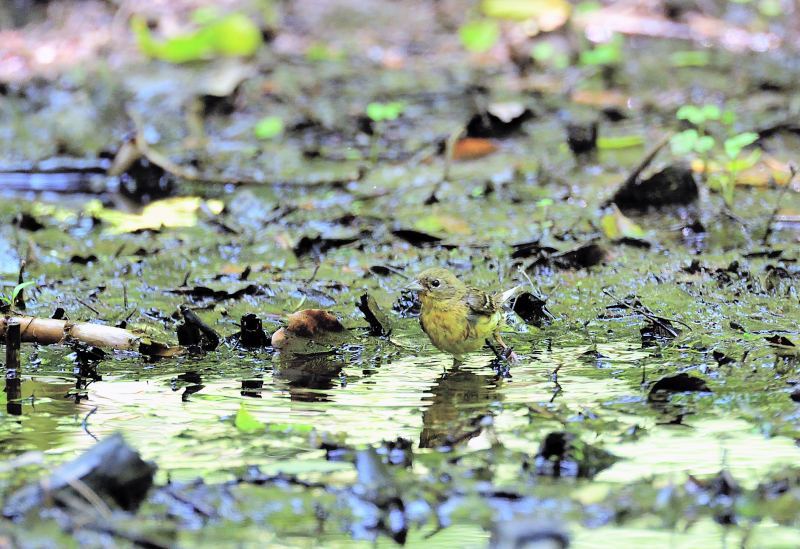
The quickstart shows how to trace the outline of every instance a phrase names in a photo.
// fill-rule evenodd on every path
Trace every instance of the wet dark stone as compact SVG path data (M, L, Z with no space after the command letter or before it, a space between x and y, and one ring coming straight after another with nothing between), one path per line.
M371 295L364 293L359 299L357 306L359 310L363 313L369 325L369 334L375 336L386 336L390 335L392 328L389 318L381 309L375 300Z
M423 247L439 243L443 240L439 237L415 230L409 229L400 229L392 231L392 234L397 237L417 247Z
M270 345L270 338L263 328L262 320L252 313L249 313L241 317L241 328L237 338L241 346L250 349L266 347Z
M215 331L197 316L197 314L186 306L181 306L180 311L183 317L184 322L178 326L177 331L178 341L180 345L187 347L198 347L204 351L210 351L216 349L220 342L220 337Z
M553 316L546 307L546 299L536 296L529 292L524 292L517 297L513 303L513 311L517 314L527 323L538 327L542 327L551 320Z
M36 482L20 489L9 497L3 509L4 516L8 517L19 518L50 501L59 506L67 507L70 500L76 498L84 502L84 497L72 487L77 482L81 482L110 506L129 511L135 511L143 501L152 485L156 466L150 462L143 461L138 452L129 446L119 434L114 434L99 442L79 457L57 468L49 478L41 482Z
M500 138L509 137L520 129L523 123L533 118L534 114L531 110L525 109L518 117L505 121L490 112L480 113L475 114L468 122L466 128L466 133L467 137L491 138Z
M731 358L725 354L719 351L715 350L712 352L712 356L719 366L723 366L728 364L735 363L735 360Z
M513 245L512 259L519 259L533 257L537 259L550 256L558 252L558 249L553 247L544 245L537 241L533 241L531 242L526 242Z
M692 392L712 392L704 380L685 372L672 375L668 375L661 378L652 385L648 394L648 401L665 401L671 393Z
M523 469L532 470L537 476L590 478L613 464L618 458L609 452L582 442L575 434L559 431L549 433L542 442L532 464L527 462L523 463Z
M153 164L144 158L140 158L129 167L120 177L120 190L123 195L142 204L148 203L154 200L171 196L175 190L175 178L160 167Z
M87 265L91 263L97 262L98 259L96 255L92 254L86 256L74 255L70 258L69 262L74 264Z
M774 345L791 347L795 346L793 342L784 336L777 334L765 337L766 341Z
M554 256L550 259L554 265L560 268L567 269L577 269L588 268L602 263L605 259L608 251L602 246L596 243L590 243Z
M642 211L652 208L659 208L669 206L687 205L697 200L699 196L698 187L693 173L688 166L677 165L667 167L644 180L636 180L627 182L620 187L613 196L612 201L622 210L637 210Z
M13 224L22 230L26 230L31 232L35 232L46 227L44 224L40 222L32 215L26 212L23 212L18 214L14 217Z
M318 235L313 237L303 236L293 250L296 256L300 258L310 254L313 255L320 255L332 249L338 248L356 242L358 238L324 238Z
M598 124L597 120L586 123L578 123L574 122L567 124L566 128L567 138L567 143L571 151L576 155L583 155L597 150Z
M241 389L240 393L242 397L243 396L253 398L260 398L262 397L261 393L263 389L264 382L263 379L258 378L256 379L245 379L241 381Z

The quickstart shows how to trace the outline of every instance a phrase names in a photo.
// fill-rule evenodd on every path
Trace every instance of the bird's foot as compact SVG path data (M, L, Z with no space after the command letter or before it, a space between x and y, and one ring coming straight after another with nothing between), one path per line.
M514 352L512 348L506 344L497 333L495 336L495 341L498 345L500 350L487 339L486 343L496 356L497 360L502 361L510 365L519 361L518 355Z
M507 346L502 349L501 354L502 359L508 363L513 364L519 362L519 357L513 350L513 348Z

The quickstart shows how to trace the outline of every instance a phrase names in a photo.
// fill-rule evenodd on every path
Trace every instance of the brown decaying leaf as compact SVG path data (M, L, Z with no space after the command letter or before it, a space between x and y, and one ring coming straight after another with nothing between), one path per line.
M344 328L338 319L331 313L325 310L319 309L306 309L291 314L288 318L287 326L276 331L273 335L271 341L273 347L277 349L284 348L292 337L299 337L309 339L336 333L344 332Z
M453 150L453 160L468 160L482 158L496 151L497 147L491 140L483 138L473 138L467 137L457 141Z

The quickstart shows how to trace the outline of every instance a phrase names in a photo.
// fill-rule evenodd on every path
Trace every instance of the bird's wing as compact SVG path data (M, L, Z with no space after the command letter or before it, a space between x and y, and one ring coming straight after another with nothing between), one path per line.
M482 291L475 288L468 288L465 298L465 301L468 307L470 316L482 315L489 316L493 314L498 310L498 306L494 298L490 295Z

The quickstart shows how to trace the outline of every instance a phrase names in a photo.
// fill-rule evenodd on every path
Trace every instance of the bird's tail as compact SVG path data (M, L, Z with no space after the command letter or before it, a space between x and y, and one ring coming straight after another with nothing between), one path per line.
M524 286L522 285L518 285L495 296L495 300L498 305L502 305L503 304L520 293Z

